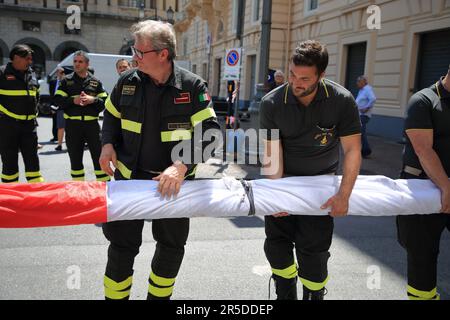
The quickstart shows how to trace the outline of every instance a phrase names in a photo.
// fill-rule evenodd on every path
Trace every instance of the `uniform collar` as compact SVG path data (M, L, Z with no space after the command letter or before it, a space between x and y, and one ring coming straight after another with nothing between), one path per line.
M442 82L444 78L445 77L441 77L441 78L435 85L436 90L437 88L437 92L440 98L450 98L450 92L446 90L442 83Z
M14 74L22 76L22 77L28 74L31 74L32 72L32 70L30 66L25 72L21 72L13 67L12 62L8 62L6 68L5 67L5 72Z
M329 86L326 85L326 79L322 79L319 83L318 88L316 95L313 100L313 102L316 101L320 101L329 98ZM299 103L298 99L294 96L290 87L289 83L287 83L285 88L283 89L284 95L283 95L285 104L289 103L290 104L297 104Z

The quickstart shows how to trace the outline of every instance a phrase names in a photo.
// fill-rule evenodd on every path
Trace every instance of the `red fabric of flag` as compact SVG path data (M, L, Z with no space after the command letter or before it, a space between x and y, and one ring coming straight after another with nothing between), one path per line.
M18 228L41 227L88 224L107 222L107 207L106 182L58 182L56 183L24 183L0 184L0 228Z

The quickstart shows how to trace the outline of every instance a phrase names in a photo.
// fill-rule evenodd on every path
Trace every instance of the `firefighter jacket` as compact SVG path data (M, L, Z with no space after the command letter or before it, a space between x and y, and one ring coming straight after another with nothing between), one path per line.
M215 139L217 135L207 141L203 140L203 134L209 129L215 129L220 130L207 88L207 84L198 76L186 70L174 65L172 74L166 87L156 101L158 109L148 103L148 81L152 81L147 75L135 69L129 70L122 75L105 104L104 121L102 131L102 144L112 144L117 154L118 166L115 174L117 179L132 179L137 168L141 153L163 159L164 169L171 166L177 160L182 161L188 168L187 177L195 175L196 163L206 161L205 157L194 157L195 154L199 155ZM142 145L143 134L148 134L149 130L144 120L150 115L145 112L152 112L151 117L158 117L153 122L157 125L152 141L156 141L155 145ZM183 154L179 154L181 158L172 153L173 149L183 143L187 143L191 149L190 157L186 160ZM159 112L153 112L156 108Z
M13 68L12 63L7 63L9 64L0 67L0 113L4 114L9 117L18 120L31 120L36 118L37 112L37 103L39 96L38 89L39 87L37 79L33 71L30 69L23 73Z
M75 72L68 75L62 80L60 82L58 89L55 93L54 101L60 108L64 110L64 118L72 120L80 120L84 121L97 120L99 113L104 110L104 102L107 96L103 84L90 73L89 72L87 78L81 78ZM96 98L94 103L84 106L74 104L74 99L81 94L82 90L87 94Z

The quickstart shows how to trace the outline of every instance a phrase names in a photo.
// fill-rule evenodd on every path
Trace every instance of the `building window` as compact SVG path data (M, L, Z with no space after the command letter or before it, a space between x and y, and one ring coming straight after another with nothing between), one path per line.
M36 32L40 32L41 30L41 24L40 22L32 21L22 21L23 30L26 31Z
M260 10L261 0L253 0L252 11L252 21L255 22L259 21L260 19Z
M305 1L305 13L306 15L314 13L318 10L319 2L319 0L309 0Z

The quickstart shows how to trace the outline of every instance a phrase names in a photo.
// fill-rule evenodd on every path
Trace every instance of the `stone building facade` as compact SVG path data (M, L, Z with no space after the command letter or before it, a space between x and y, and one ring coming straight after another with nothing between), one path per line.
M130 54L131 40L129 34L129 27L140 19L154 19L167 20L167 10L178 11L178 0L40 0L0 0L0 64L8 61L9 50L17 43L25 43L31 46L34 51L35 70L42 76L51 71L64 57L73 52L80 49L89 52L115 54ZM71 18L72 12L67 13L67 8L74 5L78 6L80 11L80 30L68 30L66 21Z

